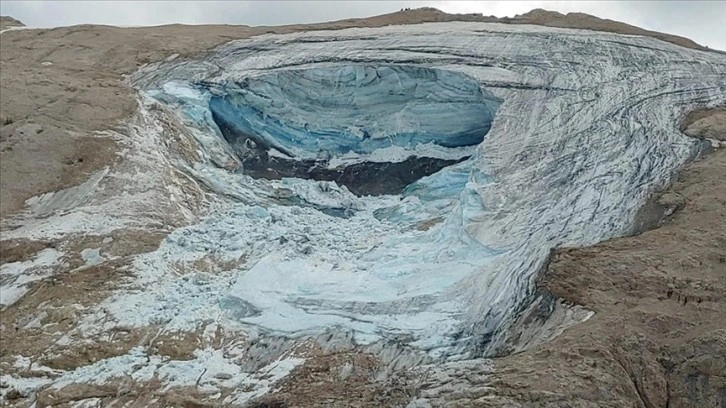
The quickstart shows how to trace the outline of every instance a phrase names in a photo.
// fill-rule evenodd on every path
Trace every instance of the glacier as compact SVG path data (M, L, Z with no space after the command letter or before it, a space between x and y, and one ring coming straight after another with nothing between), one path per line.
M726 67L721 56L643 37L544 27L454 22L260 36L231 42L196 58L180 58L147 66L129 79L142 95L162 103L192 131L200 145L203 162L178 166L222 198L198 224L172 232L157 253L136 266L160 282L169 278L158 273L165 264L212 255L225 260L245 259L239 267L215 277L204 289L185 283L163 286L152 300L114 298L106 309L122 324L143 325L155 318L181 328L194 319L220 315L232 323L273 336L296 337L315 335L331 328L352 333L357 345L393 340L426 352L435 359L492 355L500 349L510 327L537 295L534 283L554 247L587 245L631 233L635 215L653 191L667 184L683 164L700 153L705 142L683 136L675 125L687 109L726 103ZM221 167L231 160L242 165L236 172Z

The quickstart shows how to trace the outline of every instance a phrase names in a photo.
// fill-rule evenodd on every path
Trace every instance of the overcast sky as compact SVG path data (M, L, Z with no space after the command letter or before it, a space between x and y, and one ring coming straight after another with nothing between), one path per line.
M121 25L156 25L174 23L197 24L214 23L225 24L266 25L318 22L354 17L364 17L396 11L405 7L414 7L432 6L451 13L481 12L485 15L510 16L523 13L535 8L541 8L563 12L579 11L605 18L622 21L648 29L685 36L703 45L726 51L726 1L609 1L597 2L575 1L341 1L252 1L248 2L222 1L61 1L21 1L1 0L0 5L0 14L12 16L33 27L52 27L87 23Z

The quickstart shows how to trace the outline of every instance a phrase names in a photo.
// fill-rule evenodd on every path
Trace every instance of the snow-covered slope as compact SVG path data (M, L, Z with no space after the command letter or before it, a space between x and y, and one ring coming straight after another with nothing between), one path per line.
M297 336L318 333L330 327L352 332L358 344L396 339L438 356L485 354L496 348L500 335L534 298L534 280L553 246L587 245L629 232L634 218L650 192L668 182L681 165L698 153L704 143L681 135L676 121L689 107L726 103L726 61L721 55L683 48L649 38L553 28L475 23L443 23L263 36L230 43L194 60L172 60L146 67L131 80L141 93L169 105L198 138L206 161L185 170L224 197L199 224L173 232L157 252L142 256L135 266L146 287L135 292L119 292L104 308L118 325L139 326L161 321L181 329L200 319L213 317L272 335ZM173 265L210 257L239 265L200 284L172 276ZM266 160L254 171L230 172L215 165L231 158L250 168L260 156ZM396 188L375 192L355 187L361 179L384 185L394 178ZM408 170L415 175L403 180L399 174Z

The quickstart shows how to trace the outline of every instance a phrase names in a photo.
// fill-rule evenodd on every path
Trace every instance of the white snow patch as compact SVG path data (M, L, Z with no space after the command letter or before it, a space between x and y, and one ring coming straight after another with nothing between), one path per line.
M63 253L53 248L47 248L37 253L35 259L27 261L7 263L0 266L0 304L4 307L11 305L21 298L29 290L28 284L47 277L51 275Z
M242 404L254 398L260 397L272 390L273 385L291 373L294 368L302 364L307 360L297 357L287 357L276 361L262 368L254 373L248 380L248 384L256 386L252 391L237 391L225 399L223 403L236 405Z
M49 215L56 212L65 211L83 204L88 201L96 190L100 182L108 173L108 168L95 173L85 182L79 185L58 191L46 193L26 200L26 204L29 208L30 213L36 217L41 217Z
M24 377L14 376L7 374L0 375L0 402L5 400L7 393L12 390L17 390L21 396L29 396L31 395L41 388L53 382L53 379L44 377Z
M100 255L100 248L86 248L81 251L81 257L85 262L85 266L93 266L101 263L105 261L104 257Z
M184 98L196 100L203 100L204 96L198 91L190 87L183 83L179 82L169 82L164 84L163 88L165 92Z

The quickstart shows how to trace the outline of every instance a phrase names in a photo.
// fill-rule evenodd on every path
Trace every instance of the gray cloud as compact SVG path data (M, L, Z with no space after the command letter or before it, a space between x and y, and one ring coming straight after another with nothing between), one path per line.
M62 26L89 23L119 25L155 25L175 23L196 24L227 24L270 25L317 22L356 17L363 17L395 11L405 7L433 6L448 12L480 12L486 15L509 16L526 12L534 8L542 8L564 12L579 11L636 25L648 29L680 35L713 48L726 50L726 30L722 27L726 17L726 1L611 1L603 2L559 1L433 1L420 2L402 1L347 1L343 2L321 1L304 2L300 1L258 1L244 2L222 1L157 1L13 1L3 0L0 13L18 18L29 26L42 27Z

